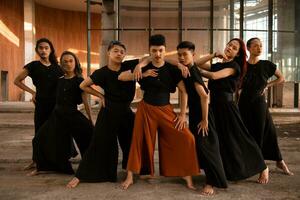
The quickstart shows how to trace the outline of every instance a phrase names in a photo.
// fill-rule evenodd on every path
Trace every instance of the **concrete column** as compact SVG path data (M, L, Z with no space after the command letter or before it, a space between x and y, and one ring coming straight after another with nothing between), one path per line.
M300 3L299 1L295 1L295 28L296 32L295 47L295 52L300 52ZM294 107L299 108L300 101L299 96L299 91L300 73L300 54L298 53L295 54L296 58L296 68L297 66L295 81L294 91L295 95L294 100Z
M103 6L104 8L101 17L101 21L102 29L113 29L118 28L118 12L117 14L118 8L118 1L108 0L103 0ZM111 40L115 40L118 39L117 31L111 30L104 30L101 32L101 36L102 42L100 48L100 68L106 65L107 63L107 56L106 54L108 45Z
M24 0L24 44L25 42L24 49L24 63L26 64L30 62L35 59L35 49L34 51L35 45L35 13L34 0ZM34 88L31 78L27 77L25 80L25 84L30 87ZM26 92L25 91L24 100L26 101L30 101L31 99L31 94Z

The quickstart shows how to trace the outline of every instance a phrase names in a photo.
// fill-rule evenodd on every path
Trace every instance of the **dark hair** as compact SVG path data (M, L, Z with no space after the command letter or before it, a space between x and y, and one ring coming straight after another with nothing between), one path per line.
M35 49L36 53L40 53L38 51L39 44L44 42L49 44L51 51L49 56L49 60L51 64L58 64L57 57L55 51L55 50L52 43L49 39L45 38L39 38L41 39L37 40Z
M113 40L109 43L107 51L109 51L111 49L116 45L121 47L125 49L126 52L126 48L125 45L121 42L117 40Z
M252 37L254 38L250 38L247 42L246 44L247 48L250 48L251 46L251 44L253 40L259 40L259 41L261 40L257 37Z
M242 40L238 38L232 38L227 44L234 40L239 42L240 46L239 50L236 57L235 56L234 61L238 63L241 69L241 73L239 79L238 87L240 88L242 82L245 75L247 71L246 59L247 57L246 52L246 48L244 43L243 40Z
M77 77L82 77L82 70L80 62L77 56L72 52L68 51L64 51L61 55L60 59L60 63L61 67L63 64L62 60L65 55L69 55L73 56L73 57L75 61L75 73Z
M194 43L193 43L189 41L183 41L177 45L177 51L179 49L186 48L191 51L194 52L195 51L195 47Z
M149 39L149 47L152 46L162 46L160 45L166 46L165 38L164 36L160 34L155 34L157 35L152 35Z

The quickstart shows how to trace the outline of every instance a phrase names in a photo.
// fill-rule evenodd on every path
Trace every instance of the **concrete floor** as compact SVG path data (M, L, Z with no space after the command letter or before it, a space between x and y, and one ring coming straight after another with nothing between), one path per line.
M119 170L119 183L83 183L74 189L68 189L64 187L73 176L58 174L45 174L33 177L27 177L26 172L21 169L30 162L31 154L31 141L33 134L33 112L0 112L0 199L6 200L27 199L59 199L57 200L66 199L103 199L112 200L116 199L129 200L138 200L163 199L161 200L204 199L229 200L233 199L252 200L260 199L267 200L287 200L300 199L300 116L299 112L293 113L277 113L273 115L278 131L280 147L285 160L288 164L290 168L295 174L294 176L286 176L276 169L274 162L268 162L270 169L270 183L266 185L262 185L255 183L257 176L238 182L231 182L227 190L216 189L216 194L212 197L204 197L199 195L199 191L204 183L204 175L193 178L198 191L192 191L185 188L184 183L180 178L169 178L159 177L156 179L146 180L142 180L136 177L136 183L127 191L120 190L120 183L124 178L126 172ZM156 156L156 168L158 168L158 162ZM74 169L78 164L74 163ZM94 120L97 118L94 113Z

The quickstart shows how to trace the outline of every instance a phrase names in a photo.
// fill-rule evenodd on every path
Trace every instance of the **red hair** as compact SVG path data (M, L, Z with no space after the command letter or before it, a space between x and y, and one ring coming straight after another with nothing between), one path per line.
M246 48L245 44L242 39L237 38L233 38L227 43L229 43L234 40L239 42L240 46L239 50L235 58L234 59L239 65L241 69L241 71L238 84L238 88L240 88L244 77L247 71L247 67L246 60L247 59Z

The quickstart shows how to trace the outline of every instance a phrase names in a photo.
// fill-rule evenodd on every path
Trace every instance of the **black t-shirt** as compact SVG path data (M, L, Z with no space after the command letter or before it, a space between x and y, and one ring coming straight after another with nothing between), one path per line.
M243 80L242 88L244 93L255 94L261 94L266 86L267 86L267 83L268 79L274 75L276 70L276 65L273 63L267 60L261 60L255 64L251 64L247 63L247 72Z
M177 85L182 79L181 71L175 66L170 64L170 63L165 62L165 64L161 67L156 67L151 63L150 63L142 69L142 73L150 69L156 69L159 76L155 77L146 77L144 78L139 82L141 86L141 89L145 91L144 95L144 99L147 103L160 106L169 104L170 93L174 93L176 90Z
M55 64L51 64L50 66L46 66L44 65L39 61L34 61L30 63L29 63L23 67L28 71L29 78L30 77L31 77L34 85L35 85L36 89L36 100L39 101L39 100L46 101L55 101L56 95L56 91L58 79L63 75L63 73L59 65Z
M240 72L241 74L241 69L237 62L233 61L232 61L225 63L221 63L219 62L211 65L211 70L212 72L216 72L226 68L232 68L235 70L235 74L221 79L215 80L209 80L208 85L208 87L212 94L220 92L233 93L235 92L237 88L237 83L239 78Z
M75 76L75 77L68 79L67 79L63 77L58 80L57 88L56 105L62 106L65 108L70 108L77 109L77 105L82 103L82 97L81 95L83 91L81 90L79 86L80 84L84 79L81 77L79 77Z
M194 111L194 107L197 106L197 110L198 113L198 109L199 105L201 108L200 101L200 97L196 90L195 85L195 83L197 83L201 85L203 87L207 94L208 94L208 90L207 87L206 87L199 70L198 71L197 66L191 66L193 67L189 68L190 76L186 78L183 79L186 89L188 96L188 105L192 111L193 109Z
M135 93L135 81L120 81L119 82L118 77L122 71L123 72L129 70L133 71L139 60L137 58L136 60L124 61L121 65L121 67L119 71L115 71L111 70L106 66L103 67L93 72L93 73L90 77L95 85L97 85L101 87L104 91L105 100L109 102L122 103L129 103L133 100Z

